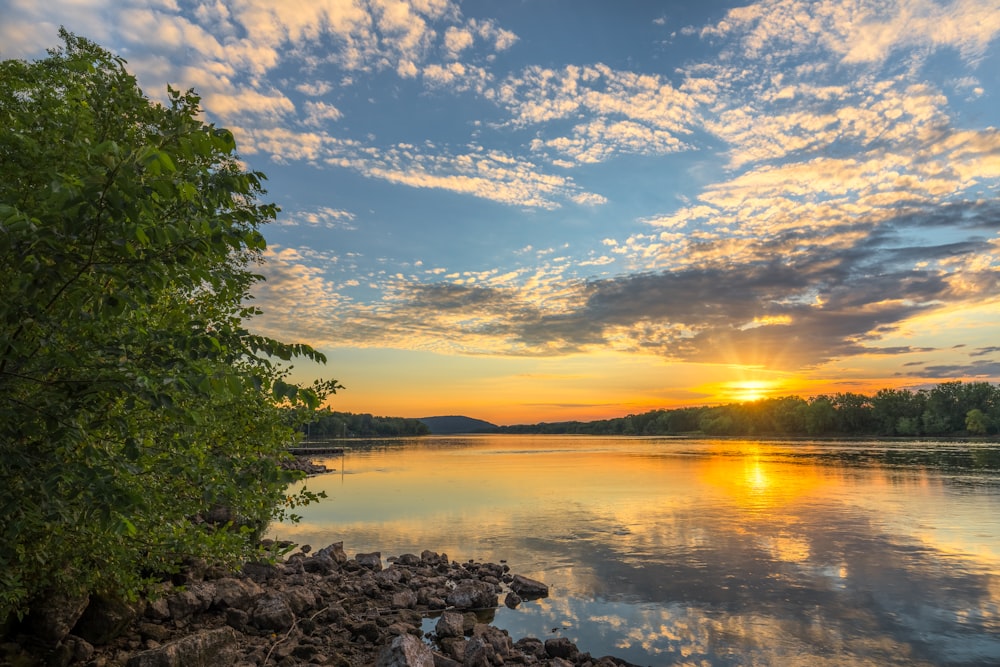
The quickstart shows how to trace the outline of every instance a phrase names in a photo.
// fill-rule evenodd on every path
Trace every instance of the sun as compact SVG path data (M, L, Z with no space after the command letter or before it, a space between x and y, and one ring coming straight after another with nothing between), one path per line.
M739 402L754 402L768 397L775 389L775 383L763 381L740 381L729 383L725 386L724 393L727 398Z

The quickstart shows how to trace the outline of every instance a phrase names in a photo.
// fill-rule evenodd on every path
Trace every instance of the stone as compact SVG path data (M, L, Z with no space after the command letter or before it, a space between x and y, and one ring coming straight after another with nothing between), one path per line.
M72 598L59 594L51 594L31 605L31 611L26 620L26 628L28 633L51 645L57 644L68 635L84 612L89 603L89 598L85 596Z
M495 665L502 664L497 655L495 650L488 640L478 637L474 637L466 643L463 663L464 667L492 667Z
M434 656L430 648L419 639L409 634L396 636L391 642L380 650L376 663L376 667L434 667Z
M103 645L110 642L121 634L130 623L139 617L140 610L137 605L133 605L117 598L100 595L94 595L73 629L73 634L94 645Z
M338 542L327 546L319 550L316 555L323 554L328 556L334 560L337 564L342 565L349 560L343 548L343 542Z
M536 580L520 575L514 575L510 585L510 588L524 599L533 599L545 597L549 596L549 587L545 584Z
M410 609L415 607L417 603L417 594L408 589L405 589L392 594L391 605L393 609Z
M381 571L382 569L381 552L373 552L371 553L357 553L354 560L363 567L367 568L374 571Z
M497 607L498 597L492 585L485 582L475 581L463 581L447 594L446 603L450 606L460 609L480 609Z
M435 627L435 632L438 638L459 637L464 636L464 618L463 614L452 611L445 611L440 616Z
M256 627L262 630L285 631L292 627L295 617L291 607L283 595L276 593L270 593L259 598L250 612L250 622Z
M288 603L291 609L296 616L302 616L307 612L317 607L317 601L315 593L305 586L295 586L283 591L282 595Z
M512 642L508 634L504 631L491 625L485 624L477 624L473 630L473 637L481 639L490 644L496 656L504 659L509 656L512 646Z
M522 601L522 598L514 591L509 591L504 599L504 605L511 609L515 609Z
M262 592L260 586L255 582L249 579L245 580L227 576L214 582L214 594L212 602L212 606L219 609L236 608L246 608L250 602Z
M543 642L537 638L533 637L523 637L513 644L521 653L532 656L538 659L545 659L547 655Z
M303 562L303 567L306 572L324 575L333 574L338 568L338 563L327 553L320 552Z
M563 637L546 639L544 644L546 654L552 658L563 658L571 660L580 652L577 647L570 639Z
M132 656L126 663L126 667L228 667L234 664L237 658L237 634L232 628L226 627L217 629L200 631L154 649L143 651Z

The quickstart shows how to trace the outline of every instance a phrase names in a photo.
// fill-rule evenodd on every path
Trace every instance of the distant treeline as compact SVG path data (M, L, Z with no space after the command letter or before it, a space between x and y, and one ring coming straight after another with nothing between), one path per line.
M346 412L335 412L328 409L315 412L314 420L300 428L302 433L309 437L374 437L427 435L431 431L426 425L417 419L374 416L370 414L357 414Z
M575 421L499 427L497 432L612 435L667 435L690 434L744 436L970 436L990 435L1000 433L1000 387L984 382L966 383L955 381L943 383L930 390L883 389L871 396L855 393L816 396L809 399L791 396L717 406L659 410L614 419L586 422Z

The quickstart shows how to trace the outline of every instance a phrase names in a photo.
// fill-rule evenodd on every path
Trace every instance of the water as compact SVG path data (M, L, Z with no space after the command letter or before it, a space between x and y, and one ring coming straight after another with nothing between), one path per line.
M308 480L310 490L325 490L330 499L304 509L301 524L273 526L273 536L319 547L342 539L348 554L380 550L384 557L431 549L457 560L507 561L513 571L550 584L550 598L497 610L494 625L508 629L513 638L566 636L595 656L614 654L641 665L1000 665L1000 449L995 445L860 442L840 443L505 435L408 439L348 443L348 453L325 461L335 472Z

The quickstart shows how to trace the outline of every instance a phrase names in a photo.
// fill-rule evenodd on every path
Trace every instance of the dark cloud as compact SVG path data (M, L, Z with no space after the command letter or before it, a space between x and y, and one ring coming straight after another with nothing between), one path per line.
M678 361L717 361L766 365L773 368L803 368L859 354L894 355L928 350L915 347L881 347L877 342L915 316L958 303L979 303L1000 293L1000 272L965 261L993 251L987 238L968 236L968 230L1000 227L1000 204L974 202L949 204L923 213L907 211L897 218L866 227L862 222L829 227L834 239L852 238L850 245L814 238L815 229L793 229L769 238L747 241L739 255L725 255L715 241L694 244L692 256L715 257L714 261L675 270L639 273L563 284L561 294L550 303L534 303L518 288L448 284L397 284L385 326L425 329L445 314L451 329L439 334L456 341L466 334L488 335L506 342L508 354L561 355L604 346L652 353ZM933 370L944 376L970 372L996 374L989 363ZM469 315L455 325L455 313Z

